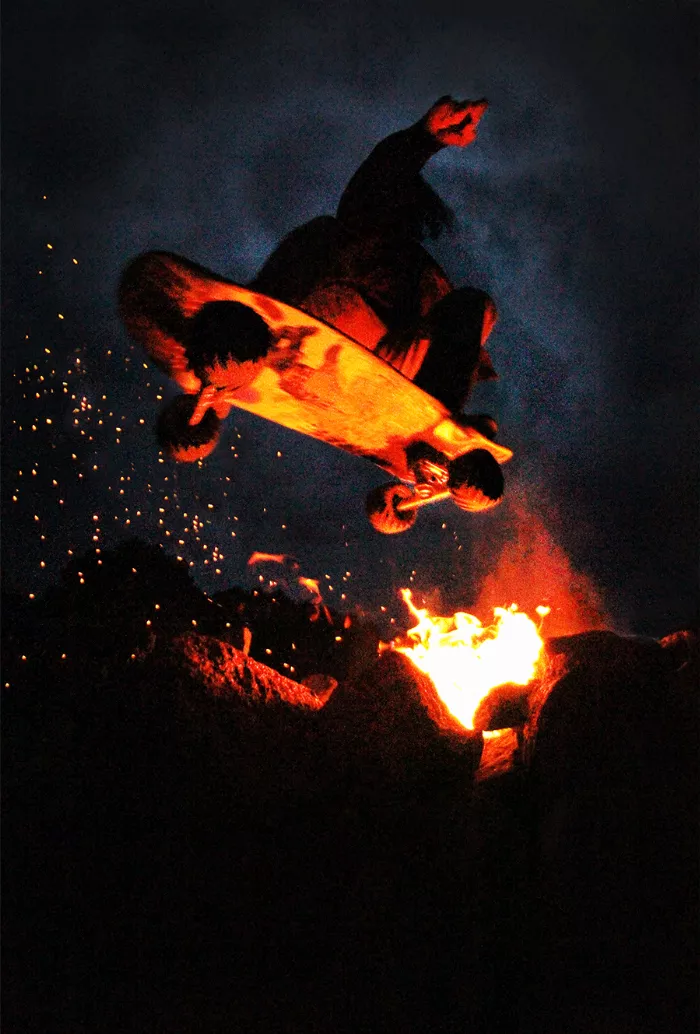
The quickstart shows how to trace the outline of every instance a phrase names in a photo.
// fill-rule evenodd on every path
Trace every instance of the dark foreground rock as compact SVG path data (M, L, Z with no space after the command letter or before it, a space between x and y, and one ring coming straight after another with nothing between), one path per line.
M404 657L389 653L370 663L355 653L351 676L304 686L266 667L214 633L211 605L191 594L172 627L155 623L152 599L138 597L129 611L106 591L80 613L91 621L94 641L72 642L73 666L55 657L59 637L71 635L69 610L52 626L16 621L11 643L36 641L35 656L14 666L4 705L3 944L3 1032L9 1032L294 1032L606 1032L682 1032L695 1029L697 889L697 640L687 634L661 643L597 633L549 642L547 671L528 694L504 694L499 706L523 725L507 742L519 748L497 777L479 779L484 753L480 736L446 728L425 701L429 692ZM104 607L122 632L110 644ZM310 635L307 668L315 663Z
M530 998L540 1031L689 1031L697 1025L697 973L695 945L698 917L697 702L699 669L696 638L693 653L683 657L653 641L623 638L608 632L596 632L548 643L549 670L534 696L527 734L529 757L528 791L532 804L531 934L533 946Z

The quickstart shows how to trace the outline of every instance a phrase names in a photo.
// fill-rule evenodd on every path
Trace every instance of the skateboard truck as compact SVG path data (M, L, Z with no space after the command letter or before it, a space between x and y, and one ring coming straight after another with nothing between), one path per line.
M498 464L491 454L482 449L475 449L450 461L446 456L425 443L417 443L406 452L415 481L413 486L398 481L374 488L367 497L366 510L368 518L375 529L385 534L394 534L408 530L415 522L419 507L451 498L460 509L474 512L483 511L497 505L502 496L503 481Z
M395 508L398 513L403 513L437 501L449 498L450 492L448 488L449 470L449 461L445 455L424 442L418 442L407 449L407 458L414 476L413 496L395 504Z
M395 504L395 510L399 513L407 512L432 503L444 500L449 498L451 493L448 488L437 492L431 491L430 486L416 485L414 497ZM424 493L420 491L424 488L428 488L429 492Z

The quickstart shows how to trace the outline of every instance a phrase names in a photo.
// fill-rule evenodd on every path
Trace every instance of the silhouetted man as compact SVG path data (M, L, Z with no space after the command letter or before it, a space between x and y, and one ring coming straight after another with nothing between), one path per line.
M464 418L459 413L476 382L497 377L484 346L497 318L495 305L486 293L470 287L455 288L421 242L427 237L435 237L453 219L449 210L420 174L426 162L446 146L465 147L475 140L477 126L488 105L485 100L459 102L443 96L413 127L394 133L378 144L352 177L341 198L336 217L322 216L289 233L269 258L249 287L292 305L332 325L370 349L447 406L458 419L478 426L483 433L494 434L496 425L490 417ZM235 340L247 359L263 356L270 343L263 326L256 328L243 306L216 303L204 307L194 321L191 350L214 355Z

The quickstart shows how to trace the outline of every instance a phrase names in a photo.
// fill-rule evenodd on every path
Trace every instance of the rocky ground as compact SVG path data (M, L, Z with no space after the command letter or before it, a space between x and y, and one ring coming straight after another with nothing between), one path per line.
M377 654L377 629L277 597L234 590L210 600L193 586L183 566L136 541L108 554L73 560L60 585L31 605L9 598L3 608L3 967L3 1032L91 1032L424 1032L634 1034L694 1031L697 1018L697 637L689 630L656 642L598 632L548 641L546 670L525 694L500 693L482 716L483 725L516 725L504 762L491 771L481 736L445 729L431 711L422 677L397 653Z

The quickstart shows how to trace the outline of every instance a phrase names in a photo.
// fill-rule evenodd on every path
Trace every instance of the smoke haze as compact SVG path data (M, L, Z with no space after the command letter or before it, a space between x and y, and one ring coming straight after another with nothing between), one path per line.
M692 4L640 2L625 10L600 2L469 5L315 3L94 5L70 0L12 7L5 24L3 389L6 578L13 588L41 592L73 552L93 545L96 513L101 548L135 533L186 556L199 583L210 591L243 581L252 551L294 554L305 572L335 586L337 604L402 613L395 592L404 584L462 610L517 582L523 555L530 570L517 601L533 595L542 550L559 578L590 579L603 602L584 591L581 614L603 613L613 626L658 635L693 620L697 597L697 225L696 10ZM240 282L251 278L282 234L315 215L333 212L347 178L380 137L415 120L444 93L491 100L474 148L444 152L428 166L428 178L456 213L458 225L432 249L453 280L489 290L501 314L489 348L502 379L477 390L471 408L495 413L515 458L505 470L510 497L502 512L475 518L446 505L420 514L415 531L388 539L372 534L363 513L364 494L383 477L370 465L241 414L218 452L200 471L159 464L152 430L157 409L173 391L128 342L115 311L115 288L123 265L141 250L173 250ZM540 483L558 516L555 530L545 512L530 518L519 502ZM81 358L80 391L61 389L74 374ZM207 561L215 544L223 556L219 575ZM516 543L499 550L508 521ZM193 536L191 513L202 526Z

